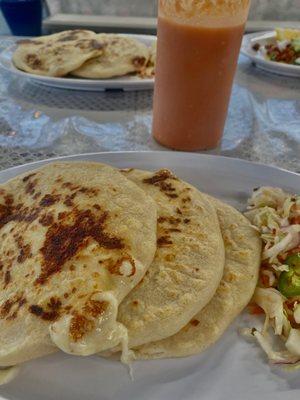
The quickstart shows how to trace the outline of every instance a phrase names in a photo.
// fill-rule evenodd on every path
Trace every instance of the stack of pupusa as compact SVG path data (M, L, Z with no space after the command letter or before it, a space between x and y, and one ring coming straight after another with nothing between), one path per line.
M0 255L2 285L0 291L0 366L7 367L61 350L69 354L85 356L103 352L122 350L123 360L177 356L184 356L197 353L218 339L231 321L249 301L255 288L260 258L260 239L248 221L234 209L204 194L166 170L151 172L130 169L120 171L100 163L59 163L49 165L13 179L0 187Z
M150 49L143 43L131 37L114 34L97 34L91 31L78 29L40 37L30 40L22 40L18 42L18 46L13 55L13 63L19 69L33 74L57 77L62 77L70 74L78 77L100 79L106 79L131 73L141 73L148 68L150 64L152 68L154 57L154 47Z
M143 280L130 293L119 306L118 319L128 330L129 348L133 349L135 359L147 359L177 357L183 357L199 353L218 340L232 321L243 309L252 297L257 282L261 253L261 241L257 232L242 214L230 206L208 195L202 193L167 170L159 171L155 173L136 170L123 171L127 178L133 181L155 200L158 214L157 235L157 250L153 261Z

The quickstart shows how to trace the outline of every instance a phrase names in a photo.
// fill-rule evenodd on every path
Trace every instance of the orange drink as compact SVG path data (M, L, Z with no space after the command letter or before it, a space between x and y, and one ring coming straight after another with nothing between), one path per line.
M202 150L216 147L221 140L225 124L230 96L245 24L247 18L250 0L159 0L157 59L154 99L153 134L158 142L170 148L181 150Z

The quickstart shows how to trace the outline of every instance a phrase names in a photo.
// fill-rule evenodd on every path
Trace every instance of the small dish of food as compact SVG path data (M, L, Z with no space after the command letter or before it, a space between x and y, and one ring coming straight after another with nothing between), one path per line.
M292 29L283 29L279 28L274 31L262 33L257 33L245 35L242 46L241 52L252 60L254 64L258 67L271 72L283 75L298 77L300 76L300 30Z

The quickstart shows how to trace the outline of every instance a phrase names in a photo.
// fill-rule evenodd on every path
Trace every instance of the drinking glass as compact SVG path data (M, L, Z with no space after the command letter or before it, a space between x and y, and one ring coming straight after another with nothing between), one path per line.
M0 0L0 7L3 14L12 33L17 36L41 36L42 14L42 0Z
M221 140L227 115L229 102L242 39L249 9L250 0L159 0L158 27L157 60L154 97L153 135L158 142L170 148L181 150L203 150L217 147Z

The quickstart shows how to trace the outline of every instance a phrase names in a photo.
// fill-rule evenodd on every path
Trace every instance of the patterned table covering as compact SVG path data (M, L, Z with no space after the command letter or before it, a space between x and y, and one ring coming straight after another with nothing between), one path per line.
M166 150L151 138L152 107L152 91L128 92L117 91L107 92L84 92L51 88L34 83L27 78L16 77L0 69L0 169L40 159L64 155L102 151L155 150ZM261 71L252 65L245 57L241 55L235 80L225 132L221 146L209 153L244 159L278 166L293 171L300 172L300 79L278 76ZM13 42L11 38L1 38L0 43L0 51Z

